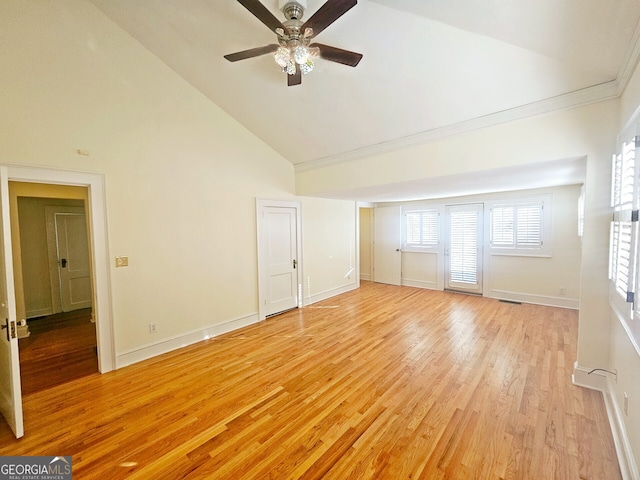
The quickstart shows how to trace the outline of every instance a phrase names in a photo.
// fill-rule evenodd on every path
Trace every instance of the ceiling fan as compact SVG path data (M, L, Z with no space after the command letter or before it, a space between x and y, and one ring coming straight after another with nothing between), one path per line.
M249 11L278 36L278 44L272 44L230 54L223 57L232 62L264 55L270 53L275 53L274 59L287 75L289 86L298 85L302 83L302 74L308 74L313 68L313 57L318 56L323 59L353 67L357 66L362 57L361 54L318 43L310 43L312 39L357 4L357 0L328 0L305 22L301 21L305 8L306 0L281 0L282 8L286 21L281 22L258 0L237 0Z

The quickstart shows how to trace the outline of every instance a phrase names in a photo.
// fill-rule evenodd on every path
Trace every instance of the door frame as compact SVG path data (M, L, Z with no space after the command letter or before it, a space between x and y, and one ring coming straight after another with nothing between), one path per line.
M91 254L93 290L93 311L96 327L98 358L98 368L101 374L115 369L115 356L111 294L110 289L110 278L108 246L104 175L96 173L90 173L11 165L0 165L0 167L6 169L7 176L3 176L2 181L48 184L87 187L89 201L85 212L89 217L89 230L90 237L89 246ZM5 260L13 265L13 258Z
M303 294L302 290L303 274L302 236L301 221L302 214L300 202L292 201L263 199L257 198L256 203L257 239L258 281L258 308L259 320L264 320L267 315L265 306L267 299L268 286L266 261L267 257L262 239L265 227L265 223L263 220L262 212L265 207L295 208L296 212L296 246L298 254L297 273L298 296L297 303L299 308L303 306Z

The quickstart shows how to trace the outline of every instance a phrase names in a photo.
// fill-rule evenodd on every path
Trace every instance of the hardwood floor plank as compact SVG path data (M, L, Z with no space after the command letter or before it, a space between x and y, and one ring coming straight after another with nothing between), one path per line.
M576 356L577 320L576 311L531 305L508 304L479 297L364 282L362 288L271 319L104 375L94 374L24 395L26 437L15 441L5 423L0 423L0 455L73 455L74 476L85 479L120 478L215 479L403 479L407 478L450 479L621 479L601 393L573 386L570 373Z

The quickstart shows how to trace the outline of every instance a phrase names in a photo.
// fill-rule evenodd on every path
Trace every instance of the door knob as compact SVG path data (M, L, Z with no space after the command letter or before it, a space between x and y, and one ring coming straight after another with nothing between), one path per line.
M66 268L67 264L67 259L63 258L61 260L61 266L62 268Z

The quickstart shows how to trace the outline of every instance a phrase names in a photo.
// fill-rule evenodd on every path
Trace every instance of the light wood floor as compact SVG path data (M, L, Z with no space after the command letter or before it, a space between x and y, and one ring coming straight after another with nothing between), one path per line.
M177 479L186 478L243 479L317 478L426 479L621 479L601 393L571 385L571 369L576 356L577 312L565 309L502 303L494 300L428 290L364 283L360 289L222 336L104 375L93 375L25 396L25 438L15 441L5 423L0 423L0 455L73 455L74 479Z

